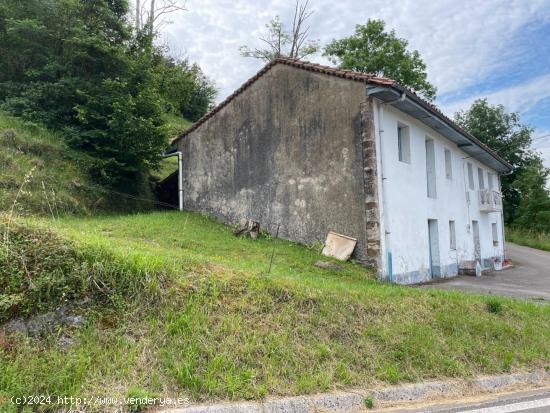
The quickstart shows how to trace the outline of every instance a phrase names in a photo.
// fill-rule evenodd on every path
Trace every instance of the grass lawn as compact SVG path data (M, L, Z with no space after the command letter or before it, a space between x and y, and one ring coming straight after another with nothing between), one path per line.
M347 262L340 271L319 269L313 265L320 257L318 250L265 236L255 241L233 236L231 229L196 213L162 212L146 214L46 220L25 224L11 235L10 252L23 260L5 254L0 266L0 284L2 288L2 264L11 265L21 282L8 288L0 303L17 294L18 305L0 314L33 314L70 296L62 283L70 283L86 319L85 327L70 332L75 344L63 351L56 338L68 332L52 333L41 340L9 336L0 348L0 395L52 393L66 395L93 394L106 396L137 395L163 396L178 395L196 400L261 398L267 395L292 395L380 383L410 382L443 377L460 377L550 366L550 306L454 292L408 288L380 283L363 267ZM28 279L26 271L33 273L34 289L16 289ZM52 227L57 235L46 236L34 227ZM49 286L37 291L41 274L46 274ZM272 248L276 247L272 271L267 275ZM34 274L33 263L49 263ZM71 262L70 269L63 270L62 262ZM59 290L68 294L60 298Z
M510 228L506 228L506 237L507 241L526 246L543 250L550 251L550 234L516 229Z

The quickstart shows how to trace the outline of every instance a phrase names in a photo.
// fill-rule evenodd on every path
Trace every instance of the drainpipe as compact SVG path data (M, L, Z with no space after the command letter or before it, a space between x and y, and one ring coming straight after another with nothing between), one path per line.
M183 165L182 152L180 151L174 151L176 152L167 153L162 155L163 158L171 157L173 156L177 156L178 158L178 190L179 210L183 212L183 182L182 184L183 178Z
M383 135L384 131L383 127L384 113L384 108L383 103L377 103L378 137L378 146L380 150L380 156L379 154L380 164L381 188L380 187L381 209L381 219L383 224L384 238L384 242L386 253L385 262L386 260L386 278L389 283L393 283L392 256L389 241L389 236L388 225L386 217L386 208L384 184L385 179L383 156L384 158L383 143Z
M501 233L502 245L503 259L502 266L504 266L504 261L506 258L505 232L504 213L504 206L502 194L502 190L500 174L498 176L497 174L498 188L500 193L501 199L502 210L500 211L501 221Z
M381 188L382 218L381 216L384 226L384 241L386 252L386 273L388 282L393 284L393 270L392 255L389 226L387 218L386 207L386 196L384 188L385 175L384 166L383 134L384 132L383 126L384 118L384 106L404 101L406 98L406 94L402 93L399 98L391 101L378 103L377 107L378 127L378 146L380 149L380 157Z

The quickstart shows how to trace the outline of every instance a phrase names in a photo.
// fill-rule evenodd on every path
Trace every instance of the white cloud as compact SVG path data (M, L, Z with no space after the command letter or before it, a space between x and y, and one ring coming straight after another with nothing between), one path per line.
M485 98L492 104L503 104L507 111L518 112L526 112L533 108L537 103L543 99L550 97L550 74L546 74L516 85L497 90L493 92L476 95L472 95L464 99L447 104L442 107L445 113L451 116L456 112L460 110L467 109L476 99Z
M440 93L452 92L481 81L497 68L505 66L522 56L508 47L520 28L537 19L550 19L550 2L546 0L512 0L505 2L498 0L438 0L402 0L398 2L389 2L385 0L339 0L311 0L310 5L315 12L311 20L312 36L325 44L333 38L338 38L352 33L356 24L363 23L369 18L381 18L401 36L409 39L411 47L418 49L428 65L430 79L439 89ZM172 17L173 24L165 28L164 35L167 42L176 53L188 55L190 59L199 63L210 77L215 79L220 89L220 99L229 94L262 66L261 62L241 57L238 51L240 45L254 43L266 22L277 13L288 21L292 12L294 0L189 0L187 4L189 11ZM312 60L326 63L326 59L318 56Z
M520 63L529 71L524 52L512 47L513 41L535 22L550 22L550 0L460 0L402 0L398 1L376 0L309 0L314 13L311 19L312 37L324 44L352 33L356 24L364 23L369 18L382 18L390 29L395 29L398 35L409 40L410 47L419 50L428 67L429 80L437 86L440 94L450 93L459 97L457 102L447 103L443 108L451 117L455 111L466 108L478 97L487 97L491 103L503 103L508 110L524 112L541 100L550 95L550 74L527 80L522 84L508 87L478 96L469 96L460 92L467 87L482 83L497 71L502 72ZM293 10L294 0L187 0L188 11L170 17L174 23L163 28L163 39L169 46L173 54L187 57L200 65L208 76L215 81L219 91L218 102L231 93L262 67L263 63L253 59L241 57L238 50L241 45L254 45L266 22L278 13L284 21L289 21ZM550 149L547 145L539 148L550 164ZM310 59L328 65L327 58L316 56Z
M550 97L550 73L527 81L518 85L501 89L491 93L487 94L474 95L464 99L443 106L443 111L452 118L457 111L467 109L477 98L487 98L488 102L492 104L503 104L507 111L524 113L536 106L538 102ZM546 166L550 168L550 130L536 130L533 139L533 148L542 154Z

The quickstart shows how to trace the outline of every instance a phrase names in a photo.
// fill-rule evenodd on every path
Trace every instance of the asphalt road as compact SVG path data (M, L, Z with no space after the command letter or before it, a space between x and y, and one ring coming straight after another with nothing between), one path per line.
M380 412L389 413L512 413L516 412L529 413L546 413L550 412L550 389L541 390L508 394L504 396L494 396L482 401L478 401L465 403L458 401L453 403L448 401L444 404L426 405L420 408L390 409L379 410Z
M524 299L545 300L550 301L550 252L539 250L510 243L506 243L507 258L512 260L514 268L501 271L495 271L484 273L481 277L467 276L460 276L423 285L422 287L428 287L442 289L452 289L475 292L484 294L503 295ZM550 412L550 407L546 410Z

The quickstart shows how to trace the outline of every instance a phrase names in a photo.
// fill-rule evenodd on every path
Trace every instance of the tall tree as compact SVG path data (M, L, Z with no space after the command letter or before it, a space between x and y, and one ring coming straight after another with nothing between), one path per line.
M529 229L540 232L550 233L550 194L546 186L546 181L550 174L549 169L544 167L541 159L538 158L529 163L520 174L515 183L520 196L520 199L516 214L516 217L513 223L516 227Z
M490 105L486 99L479 99L474 102L469 109L455 114L455 121L467 131L493 149L513 166L512 174L502 176L501 180L504 199L504 206L505 220L509 224L518 219L523 212L519 207L529 199L539 199L538 196L545 193L545 177L548 172L543 166L540 155L532 150L531 147L533 128L523 124L518 113L507 113L502 105ZM533 212L531 207L522 209L524 211L529 210ZM538 174L540 179L533 178ZM535 192L539 195L534 196Z
M264 43L264 47L251 48L245 45L240 47L241 56L250 57L266 61L270 61L279 57L288 57L296 59L302 59L316 53L319 49L319 45L318 41L309 39L310 26L305 26L307 20L310 18L313 12L308 10L309 4L309 0L303 1L297 0L295 4L292 26L292 30L290 32L286 29L279 16L277 16L265 25L266 29L266 33L260 37L260 41Z
M342 68L368 73L372 73L389 77L413 89L428 100L434 100L436 96L436 87L427 80L426 66L417 50L408 51L408 41L397 36L394 30L385 31L385 21L369 19L366 24L356 26L354 35L338 40L334 39L325 47L323 55L328 57L332 62Z
M145 188L148 169L156 167L168 140L162 114L169 111L198 118L210 108L215 91L197 65L175 64L166 56L164 49L152 46L149 36L140 31L136 32L128 23L128 2L124 0L1 0L0 6L0 108L13 114L62 132L70 145L87 154L82 160L90 173L101 184L135 192Z
M170 58L165 58L163 64L158 68L156 79L158 89L164 98L171 112L181 115L187 119L193 121L197 120L208 111L212 108L212 104L216 94L216 90L211 81L205 76L200 67L196 64L191 64L186 60L177 60Z

